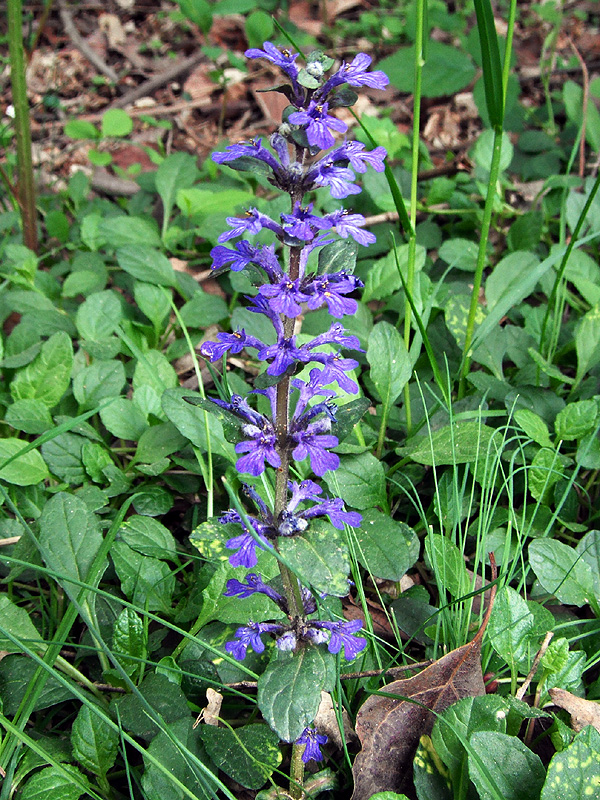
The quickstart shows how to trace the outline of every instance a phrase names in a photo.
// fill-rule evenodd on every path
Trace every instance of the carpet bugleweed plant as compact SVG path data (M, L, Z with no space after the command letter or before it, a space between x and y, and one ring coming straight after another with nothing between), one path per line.
M376 238L364 228L364 217L343 208L323 215L313 213L313 203L303 204L305 193L326 185L336 200L358 193L355 173L364 173L369 166L381 173L386 153L382 146L368 151L363 143L348 140L336 148L332 131L346 133L347 124L328 113L337 107L353 105L358 96L348 87L386 88L389 79L379 70L370 71L371 58L362 52L328 76L335 62L319 50L309 55L304 69L297 66L298 55L265 41L264 50L248 49L246 57L267 59L280 68L290 83L277 88L291 100L279 129L270 137L271 150L260 140L231 145L223 152L214 154L212 160L241 171L264 170L270 183L289 196L290 209L276 220L251 207L243 217L227 217L230 230L222 233L211 254L215 271L227 266L234 272L255 266L262 280L248 310L265 316L275 329L276 342L269 346L243 329L217 335L217 341L203 343L201 354L214 363L230 352L254 350L259 361L267 362L265 387L253 391L267 398L268 412L257 412L245 398L235 394L228 400L212 401L241 421L237 471L259 478L269 467L275 470L275 492L270 506L250 484L243 488L257 510L255 516L231 509L221 517L221 523L239 525L242 533L227 540L231 565L251 569L257 565L257 549L279 549L280 540L304 534L315 519L326 516L336 529L361 526L361 514L345 510L342 499L325 497L321 486L311 479L291 480L294 464L309 461L312 472L319 477L339 467L339 457L332 451L339 443L335 433L337 419L336 386L353 395L359 388L350 374L359 364L343 351L360 349L358 337L346 333L340 322L333 321L328 330L301 344L298 339L304 305L313 311L325 305L330 315L338 319L355 313L358 304L350 295L364 285L353 273L356 252L349 239L368 247ZM259 592L270 598L285 620L249 622L236 630L235 639L226 644L227 653L241 661L249 648L260 654L265 650L264 636L274 637L277 650L297 659L311 649L323 647L352 661L368 644L361 634L362 621L323 618L319 594L304 586L283 561L279 560L281 592L252 571L243 580L229 579L225 595L243 598ZM304 710L288 728L302 762L320 759L325 738L310 727L310 712ZM243 237L256 234L267 229L278 244L252 245ZM313 670L310 660L297 662L299 670ZM294 780L302 780L296 755ZM285 675L291 670L288 660L282 662ZM233 248L222 243L238 240Z

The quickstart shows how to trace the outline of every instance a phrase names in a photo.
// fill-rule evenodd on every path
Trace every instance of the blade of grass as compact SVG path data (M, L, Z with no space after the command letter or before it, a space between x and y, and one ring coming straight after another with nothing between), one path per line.
M481 50L484 86L487 112L493 129L502 128L504 115L505 90L497 36L492 8L489 0L474 0L477 23L477 28ZM505 64L509 63L510 59L505 59Z

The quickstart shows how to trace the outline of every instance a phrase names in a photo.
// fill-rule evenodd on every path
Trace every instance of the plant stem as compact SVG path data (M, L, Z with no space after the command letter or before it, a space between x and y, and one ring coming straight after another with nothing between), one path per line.
M493 150L481 231L477 261L473 284L463 352L463 365L460 378L458 395L459 399L464 396L466 379L470 367L471 357L470 350L473 337L480 290L486 258L487 245L496 193L496 187L500 170L500 161L502 145L502 127L494 127Z
M11 69L11 80L17 152L18 198L22 222L24 244L31 250L37 253L38 247L35 190L31 145L31 138L25 69L25 61L22 37L22 7L21 0L8 0L8 20L9 54Z
M302 756L305 745L294 744L292 747L292 752L290 768L290 786L289 793L294 800L300 800L304 794L303 786L304 772L304 764L302 760Z
M425 63L424 52L424 34L427 0L418 0L416 10L416 29L414 70L415 84L413 103L412 147L411 180L410 212L410 225L407 270L407 286L410 293L414 296L415 263L416 259L416 227L419 155L420 143L420 123L422 76L422 70ZM412 427L412 414L408 381L404 388L404 401L407 425L407 431L409 435ZM406 304L404 323L404 341L408 351L410 345L411 319L411 307Z

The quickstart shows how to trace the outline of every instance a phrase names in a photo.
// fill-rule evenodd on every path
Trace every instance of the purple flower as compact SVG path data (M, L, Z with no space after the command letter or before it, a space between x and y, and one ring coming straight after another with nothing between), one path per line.
M260 287L259 293L265 297L269 298L269 304L272 310L279 314L283 314L290 318L294 318L300 315L302 311L300 304L309 300L309 296L300 290L299 285L299 280L292 281L287 275L279 283L273 284L266 284Z
M225 232L218 237L218 242L224 242L242 235L246 233L257 234L264 228L270 229L278 235L282 235L282 228L268 216L261 213L255 208L250 208L246 213L245 217L227 217L226 220L233 230Z
M323 381L328 384L336 381L340 387L345 391L351 394L356 394L358 391L358 385L345 373L358 367L358 362L354 359L343 358L340 354L312 353L312 359L324 365L323 374Z
M302 207L299 202L296 202L292 214L281 214L281 217L286 226L285 233L292 237L304 241L311 241L314 237L313 227L320 228L329 227L322 217L312 214L313 203L306 207Z
M358 53L350 64L343 63L339 71L345 82L352 86L366 86L377 89L385 89L389 83L389 79L383 71L377 70L370 72L366 72L372 61L370 56L364 53Z
M277 638L276 643L277 648L282 651L292 651L296 648L297 644L297 637L293 630L288 630L281 636Z
M361 192L361 188L354 184L355 176L351 169L344 167L336 166L334 163L328 162L321 165L317 170L311 171L310 176L313 183L318 186L329 186L331 195L334 199L342 199Z
M370 151L366 151L364 143L356 141L350 141L345 143L340 147L328 154L326 159L328 163L332 162L343 161L347 162L357 173L365 173L368 163L376 172L383 172L385 169L384 160L387 154L385 148L380 146Z
M304 519L309 519L318 516L329 516L332 525L340 530L344 530L344 523L352 527L360 527L362 520L362 516L356 512L345 511L343 501L339 498L334 498L325 500L304 511L300 512L299 516Z
M283 626L271 623L257 623L249 622L247 626L238 627L235 634L236 639L225 644L225 650L237 660L240 661L244 660L248 647L250 647L257 653L261 653L265 651L265 646L261 638L261 633L271 633L281 631Z
M251 263L255 263L260 254L260 250L252 246L245 241L237 242L234 251L222 245L218 245L211 250L210 254L213 259L212 269L216 270L229 265L232 271L240 271Z
M320 434L319 423L311 423L305 431L298 431L292 434L291 439L297 444L292 453L294 460L301 461L308 457L310 458L311 468L316 475L322 476L329 470L336 470L339 466L339 457L335 454L328 452L327 448L336 447L339 443L337 437L327 434Z
M279 337L277 344L266 347L257 354L260 360L268 360L273 359L267 370L267 374L277 376L283 374L291 366L298 361L305 362L309 359L305 349L301 349L296 346L296 336L288 338Z
M362 620L353 620L351 621L339 621L335 622L317 621L311 621L310 625L315 629L326 630L330 632L330 637L328 647L329 652L336 655L343 647L345 660L353 660L367 645L367 641L364 637L354 636L356 632L362 629ZM314 641L314 637L309 633L309 637Z
M303 111L298 111L291 113L288 119L291 124L306 126L306 131L309 144L320 149L328 149L336 142L331 132L333 130L343 133L348 129L346 123L328 114L328 103L317 103L312 99L307 109Z
M319 734L316 729L308 726L294 744L301 745L306 745L301 757L304 764L311 760L320 761L324 759L319 746L325 745L328 741L327 736Z
M267 40L263 45L264 50L253 48L245 51L246 58L264 58L277 66L295 82L298 72L298 68L294 63L299 54L293 53L286 49L280 50Z
M345 315L353 315L357 309L357 301L341 296L347 294L364 285L357 277L341 273L324 274L315 278L305 290L311 294L307 305L312 311L326 303L330 314L335 317L341 318Z
M201 346L200 351L203 356L213 362L221 358L229 350L235 354L241 352L244 348L249 347L260 349L264 347L263 343L255 337L246 334L245 329L239 329L233 333L229 333L221 332L217 333L218 342L204 342Z
M214 162L220 164L235 162L239 159L244 158L251 158L263 162L273 169L275 173L281 173L281 166L273 155L267 148L263 146L261 138L258 138L250 142L243 142L233 145L228 146L225 151L213 153L211 157Z
M250 573L246 575L246 583L243 583L236 579L230 579L227 583L227 589L224 593L224 596L237 596L241 598L245 598L257 593L261 593L266 595L281 607L285 602L285 598L278 592L267 584L262 581L261 576L254 573Z
M337 343L341 346L359 350L361 350L359 341L357 337L353 335L345 335L345 330L340 323L333 323L330 328L329 331L316 337L305 346L310 349L327 344Z
M363 216L359 214L350 214L346 209L342 209L333 213L327 215L325 219L331 223L331 227L335 228L337 233L343 238L351 237L360 244L364 246L368 246L376 241L375 235L370 232L362 230L365 220Z
M277 469L281 464L281 459L275 448L277 443L277 439L272 424L267 422L260 427L252 424L244 425L242 429L245 436L250 439L239 442L235 447L236 453L248 453L236 461L236 467L239 472L246 472L256 477L265 471L265 461Z

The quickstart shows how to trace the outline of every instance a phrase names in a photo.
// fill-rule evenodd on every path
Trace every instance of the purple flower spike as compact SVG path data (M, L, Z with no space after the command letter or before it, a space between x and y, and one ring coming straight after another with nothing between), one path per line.
M312 99L306 111L298 111L291 113L288 119L291 124L305 126L309 145L324 150L330 148L335 142L331 129L343 133L348 129L346 123L328 114L328 102L318 104Z
M312 310L316 309L326 303L330 314L335 317L340 318L346 315L353 315L357 309L357 302L350 298L346 298L342 296L353 291L364 284L358 278L341 273L319 275L310 285L310 297L307 305Z
M298 68L294 63L299 54L293 53L286 49L280 50L270 42L267 41L263 43L264 50L252 48L245 51L246 58L264 58L280 68L286 74L295 81L298 73Z
M241 158L251 158L266 163L278 175L281 171L281 166L273 155L266 147L264 147L259 137L251 142L243 142L233 145L228 146L225 151L213 153L211 157L214 162L219 164L223 164L236 161Z
M282 630L282 626L270 623L254 623L250 622L247 626L238 627L235 634L236 640L225 643L225 650L237 660L240 661L244 660L248 647L250 647L257 653L262 653L265 649L265 645L261 638L261 633L270 633Z
M337 437L327 434L321 434L315 431L315 426L319 423L313 423L304 431L300 431L292 434L292 440L297 443L292 455L295 460L301 461L309 457L313 472L320 477L330 470L334 471L339 468L340 460L336 454L328 452L327 448L336 447L339 443Z
M227 217L226 222L234 229L221 234L218 238L218 242L224 242L242 235L246 233L253 234L258 234L264 227L273 231L278 235L281 235L282 229L280 225L275 222L269 217L259 212L255 207L247 211L245 217Z
M358 620L354 620L346 622L338 622L334 628L331 628L331 638L328 647L329 652L336 654L344 647L344 657L348 660L354 659L367 645L367 640L363 637L354 636L354 634L362 628L362 621Z
M249 347L260 349L264 348L264 344L254 337L246 334L244 329L240 329L231 334L223 332L217 333L218 342L204 342L201 346L200 351L203 356L213 362L221 358L229 350L235 354L240 353L244 348Z
M288 317L293 318L299 316L302 312L301 303L309 301L310 297L299 289L299 280L293 281L287 275L278 284L266 284L260 287L259 292L265 297L269 298L269 304L272 309L279 314L283 314Z
M211 250L210 254L213 259L212 269L216 270L229 265L232 271L240 271L250 264L256 261L260 254L260 250L252 246L245 241L237 242L234 251L222 245L218 245Z
M376 172L383 172L385 168L384 160L387 154L385 148L380 146L370 151L366 151L364 143L355 141L351 141L345 143L339 148L329 154L327 158L328 162L347 161L352 168L359 173L365 173L369 164Z
M344 167L337 166L333 163L329 162L324 164L317 170L310 173L311 179L316 186L330 187L331 196L336 199L343 199L351 195L357 194L361 192L361 188L353 183L355 176L351 169Z
M296 336L289 338L280 338L276 344L265 348L257 353L260 360L268 360L273 359L267 370L267 374L277 376L283 374L291 366L298 361L303 362L307 361L309 357L304 350L302 350L296 346Z
M302 745L306 745L301 757L304 764L311 760L319 761L323 760L323 756L320 747L326 744L328 740L327 736L319 734L316 729L308 726L294 744Z
M346 209L342 209L326 216L331 225L342 238L346 238L351 237L360 244L364 246L368 246L376 241L375 235L370 232L362 230L366 219L361 214L350 214Z
M372 61L370 56L364 53L358 53L350 64L343 64L340 71L346 83L352 86L367 86L371 88L382 90L386 88L389 83L389 79L383 71L377 70L370 72L366 72Z
M253 425L243 425L243 434L251 438L246 441L239 442L235 447L236 453L248 453L236 462L237 471L248 473L256 477L265 471L265 461L277 469L281 464L281 459L275 448L277 440L273 429L269 423L269 427L265 426L261 428Z
M246 575L246 583L243 583L236 579L230 579L227 583L227 589L224 593L224 596L237 596L241 598L245 598L257 593L261 593L266 595L280 606L286 601L281 594L267 584L263 582L260 576L254 573L250 573Z

